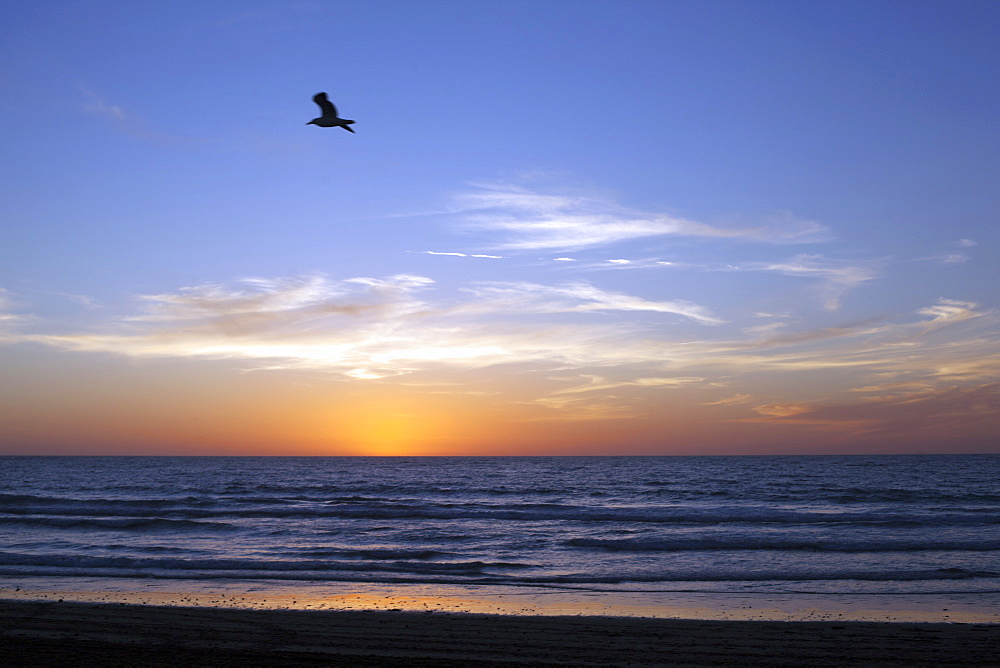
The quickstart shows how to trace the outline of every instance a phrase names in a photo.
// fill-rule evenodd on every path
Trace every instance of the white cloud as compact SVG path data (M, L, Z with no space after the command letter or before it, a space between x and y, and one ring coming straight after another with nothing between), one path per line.
M713 406L742 405L752 401L752 395L748 394L736 394L711 402L703 402L702 405Z
M931 306L919 309L917 313L928 316L933 324L951 323L981 316L983 312L977 311L978 303L942 298L937 303Z
M724 321L714 317L706 307L684 300L652 301L633 296L605 291L585 282L575 282L551 286L525 282L492 282L464 289L476 296L480 307L495 308L501 305L505 309L537 313L562 313L609 310L614 311L646 311L677 314L704 324L718 324Z
M538 193L518 186L487 184L457 197L459 217L467 230L501 233L502 239L495 243L496 247L517 250L562 250L601 246L637 239L662 236L675 236L730 239L777 243L815 242L830 239L828 229L816 222L797 219L788 212L769 217L756 225L737 229L725 229L663 213L646 212L629 209L603 199Z
M777 262L750 263L746 265L732 268L736 270L771 271L791 276L800 276L820 279L822 282L818 290L825 307L829 310L839 309L844 294L866 282L878 277L881 261L845 261L828 258L820 255L800 254L790 259Z
M388 278L354 278L335 282L321 276L243 280L239 286L202 285L139 298L146 312L123 318L115 326L93 333L23 335L17 338L75 351L110 352L138 357L183 357L250 361L255 369L303 368L335 371L357 379L382 378L436 367L481 368L504 363L540 363L544 365L615 364L647 361L659 355L647 341L628 341L628 327L609 322L601 326L546 323L528 326L521 322L525 313L550 313L641 310L677 313L696 319L706 319L697 306L684 303L654 302L600 290L582 283L552 288L530 284L505 284L482 288L474 303L429 305L416 294L434 286L431 278L399 274Z
M581 385L577 385L553 392L557 395L607 391L605 390L630 387L647 388L673 388L703 383L705 379L701 377L641 377L620 381L611 381L599 376L587 375L588 382Z
M129 118L121 107L117 105L109 103L95 93L87 89L81 89L81 92L89 99L83 106L85 111L110 120L124 129L128 129L130 122Z
M93 331L4 335L5 343L32 342L72 351L110 353L135 357L229 360L242 369L304 369L331 372L353 382L372 382L410 375L411 382L425 385L455 380L453 373L504 365L504 374L534 374L533 399L569 420L634 414L645 393L677 387L692 388L703 406L756 405L759 416L786 417L809 411L813 397L801 397L787 380L808 371L813 377L850 378L851 386L840 390L902 384L930 389L988 380L1000 373L1000 354L995 315L968 301L942 299L895 322L885 319L817 329L790 331L705 328L705 338L693 341L673 332L671 319L649 316L664 313L707 325L722 322L702 306L682 301L657 301L606 290L582 281L549 285L526 282L482 283L444 297L429 277L402 274L383 278L362 277L336 281L320 276L246 280L236 285L201 285L140 298L142 314L100 322ZM711 399L719 387L726 387L726 395ZM757 312L757 318L785 317ZM0 291L0 307L9 294ZM503 377L477 373L483 379Z
M493 259L503 259L503 256L486 254L471 254L459 252L426 251L417 251L417 253L424 254L442 256L467 257Z
M77 89L87 98L79 107L86 113L102 118L113 124L118 130L143 140L160 143L175 144L191 144L192 138L170 135L150 129L144 121L133 112L127 111L121 106L108 101L98 93L81 86Z
M797 415L808 412L810 409L808 405L794 404L769 404L752 407L756 413L770 417L787 417Z
M10 311L14 308L14 302L13 293L3 288L0 288L0 334L5 326L9 326L13 327L15 323L22 323L32 320L30 316L15 313Z

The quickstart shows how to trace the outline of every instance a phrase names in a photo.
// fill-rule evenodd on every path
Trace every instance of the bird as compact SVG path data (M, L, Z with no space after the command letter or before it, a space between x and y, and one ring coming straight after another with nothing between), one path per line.
M356 122L353 120L343 119L338 117L336 107L329 101L326 92L320 92L313 96L313 100L321 109L322 115L306 123L309 124L314 124L321 127L340 127L352 133L356 132L349 126Z

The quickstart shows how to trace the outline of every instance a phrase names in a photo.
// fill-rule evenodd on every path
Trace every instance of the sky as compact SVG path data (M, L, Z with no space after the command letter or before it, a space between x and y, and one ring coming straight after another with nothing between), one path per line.
M0 3L0 170L0 454L321 455L638 455L1000 452L1000 122L1000 4L988 1L460 0L336 2L54 0ZM325 90L357 134L306 124L320 112L310 97Z

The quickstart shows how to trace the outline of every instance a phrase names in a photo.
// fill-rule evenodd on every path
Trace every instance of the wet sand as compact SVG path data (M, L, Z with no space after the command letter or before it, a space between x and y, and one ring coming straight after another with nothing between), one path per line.
M1000 666L1000 624L833 622L702 621L621 617L492 615L436 612L255 610L224 608L0 600L0 665L19 666L178 666L266 666L319 665L381 666L629 665L636 666L671 665L704 666L737 665L838 666L851 665Z

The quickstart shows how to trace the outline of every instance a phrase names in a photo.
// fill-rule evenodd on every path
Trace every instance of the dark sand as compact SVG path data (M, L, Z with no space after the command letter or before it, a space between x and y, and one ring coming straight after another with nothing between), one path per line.
M695 621L625 617L525 617L452 613L262 610L2 600L0 604L0 666L197 666L342 665L346 666L663 665L721 666L728 665L845 666L857 665L1000 666L1000 625L976 624L824 622Z

